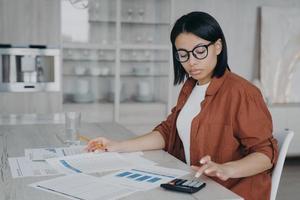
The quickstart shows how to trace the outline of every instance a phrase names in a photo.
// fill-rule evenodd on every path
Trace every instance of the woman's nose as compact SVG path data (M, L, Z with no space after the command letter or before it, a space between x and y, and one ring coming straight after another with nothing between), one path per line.
M193 53L190 52L189 61L188 61L190 65L195 65L196 64L198 59L194 57Z

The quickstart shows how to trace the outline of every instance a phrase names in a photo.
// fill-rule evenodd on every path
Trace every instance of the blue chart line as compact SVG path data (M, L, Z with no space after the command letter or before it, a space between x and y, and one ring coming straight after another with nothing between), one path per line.
M59 160L61 164L65 166L65 167L70 169L78 173L82 173L82 171L80 171L80 170L73 167L68 163L64 160Z
M155 177L149 180L146 181L149 182L153 183L157 181L161 180L161 178Z
M147 179L151 178L151 176L145 176L147 175L143 176L137 179L134 180L138 181L143 181Z
M129 178L133 179L138 177L142 175L140 174L134 174L126 177Z
M114 175L117 177L121 178L125 178L132 179L132 180L140 182L145 181L149 183L154 183L162 179L162 178L157 177L149 175L145 175L131 172L127 171Z
M120 174L115 175L119 177L124 177L133 173L129 172L124 172Z

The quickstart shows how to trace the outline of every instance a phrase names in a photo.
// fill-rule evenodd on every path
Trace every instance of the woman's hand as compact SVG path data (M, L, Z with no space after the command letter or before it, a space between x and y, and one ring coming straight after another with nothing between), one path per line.
M108 138L101 137L99 137L89 141L87 145L86 149L88 152L101 151L110 151L108 152L120 151L120 142L115 141L107 139Z
M198 161L203 165L200 167L196 166L192 166L192 170L193 168L196 172L197 171L195 176L198 177L203 173L208 176L217 177L222 180L225 181L232 177L232 176L234 172L233 168L229 165L225 163L223 164L219 164L212 161L211 162L211 157L207 155Z

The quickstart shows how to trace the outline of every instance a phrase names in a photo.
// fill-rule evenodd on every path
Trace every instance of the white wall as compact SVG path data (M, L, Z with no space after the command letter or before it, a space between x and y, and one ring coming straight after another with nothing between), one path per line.
M260 20L261 12L260 7L265 6L288 7L298 7L300 10L300 0L184 0L174 0L174 20L186 13L197 10L207 12L216 18L223 30L227 42L228 54L228 60L231 70L236 73L251 81L255 78L259 78L260 74ZM270 105L269 107L273 120L274 130L279 130L287 128L294 130L295 134L289 149L288 155L293 156L300 156L300 150L299 145L300 139L300 125L299 121L300 117L300 104L283 104L281 105ZM179 90L179 87L174 87L173 92L173 104L175 104Z
M260 6L267 6L290 7L300 7L300 0L183 0L174 0L174 21L182 15L192 11L202 11L207 12L216 18L224 32L227 44L228 52L228 62L232 71L251 81L255 78L259 78L260 48ZM178 89L174 89L173 96L173 100L175 103L178 93Z

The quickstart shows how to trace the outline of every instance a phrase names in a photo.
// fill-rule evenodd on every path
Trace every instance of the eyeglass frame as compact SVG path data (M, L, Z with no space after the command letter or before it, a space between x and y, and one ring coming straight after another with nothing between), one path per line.
M201 60L205 59L208 55L208 47L216 42L211 42L205 45L203 44L196 45L191 51L185 50L187 49L182 49L176 50L175 54L175 58L178 62L183 63L187 62L190 58L190 54L191 52L194 57L195 58L199 60ZM195 50L196 49L200 47L205 47L207 53L206 53L205 57L201 58L198 58L194 52ZM188 56L187 59L188 60L182 61L180 61L178 51L182 51L186 52Z

